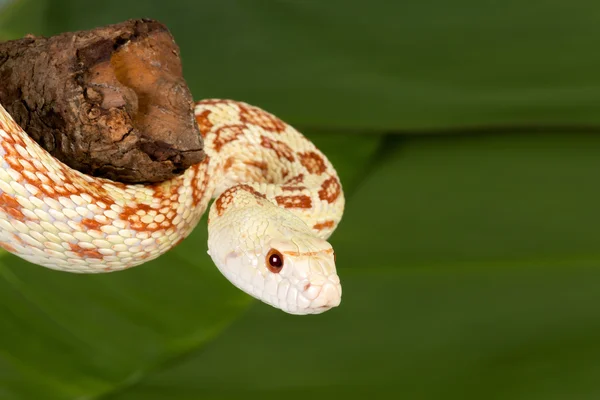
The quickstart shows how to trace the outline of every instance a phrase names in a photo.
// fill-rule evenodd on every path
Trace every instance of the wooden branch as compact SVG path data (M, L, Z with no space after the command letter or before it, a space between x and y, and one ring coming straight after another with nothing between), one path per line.
M70 166L85 173L123 182L156 182L171 178L204 158L203 142L194 117L192 96L183 78L178 46L166 27L157 21L144 19L131 21L86 31L65 33L49 38L29 36L0 44L0 102L30 136L54 156Z

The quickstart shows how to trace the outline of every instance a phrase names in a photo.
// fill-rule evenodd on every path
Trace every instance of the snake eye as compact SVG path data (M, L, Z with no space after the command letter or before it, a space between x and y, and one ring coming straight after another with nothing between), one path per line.
M279 273L283 267L284 261L283 256L280 252L275 249L271 249L268 253L266 259L266 264L269 270L274 273Z

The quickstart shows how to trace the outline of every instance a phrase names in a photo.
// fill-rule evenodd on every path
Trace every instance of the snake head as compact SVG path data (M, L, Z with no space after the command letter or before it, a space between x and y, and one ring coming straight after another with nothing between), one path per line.
M260 295L261 300L292 314L316 314L321 313L339 305L341 301L342 292L339 278L336 272L335 261L335 255L332 247L327 241L311 236L297 236L292 239L273 239L263 248L256 260L261 270L268 270L265 274L265 284Z
M308 231L300 231L285 229L268 229L259 237L250 238L245 233L226 228L215 235L209 227L209 253L219 270L236 286L257 299L291 314L318 314L340 305L342 291L339 278L336 272L334 249L327 241L313 235Z

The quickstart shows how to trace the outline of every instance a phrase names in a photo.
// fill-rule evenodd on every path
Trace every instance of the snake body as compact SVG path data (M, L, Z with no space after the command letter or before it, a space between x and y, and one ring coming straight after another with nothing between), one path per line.
M161 255L182 241L195 228L210 202L214 198L208 218L209 253L218 268L234 284L251 295L287 312L298 314L318 313L340 304L341 286L336 272L333 250L326 240L336 228L343 214L344 197L337 173L325 156L308 140L292 127L266 111L242 102L215 99L198 102L194 111L204 140L206 157L202 162L187 169L182 175L158 184L144 185L129 185L86 175L70 168L54 158L27 135L0 105L0 247L32 263L57 270L80 273L95 273L116 271L142 264Z

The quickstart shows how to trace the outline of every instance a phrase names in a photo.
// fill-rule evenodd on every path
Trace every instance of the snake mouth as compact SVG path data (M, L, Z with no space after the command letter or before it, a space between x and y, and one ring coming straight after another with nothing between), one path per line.
M290 314L299 315L320 314L340 305L341 301L342 289L336 274L335 276L326 277L324 282L314 283L301 282L298 286L288 288L293 293L297 293L292 296L293 300L287 296L289 292L286 292L285 299L272 301L264 301ZM303 290L297 291L296 287L300 287L308 290Z
M323 307L318 307L313 309L313 313L311 314L320 314L333 308L332 306L321 306Z

